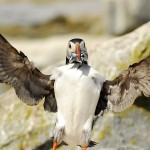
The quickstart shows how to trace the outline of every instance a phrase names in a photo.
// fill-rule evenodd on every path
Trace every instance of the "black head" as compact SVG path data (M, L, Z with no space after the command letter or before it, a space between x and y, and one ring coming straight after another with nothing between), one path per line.
M75 39L71 39L68 44L67 50L66 63L66 64L73 63L78 63L82 64L83 63L87 63L88 57L87 49L86 49L84 40L83 40L79 38L73 38Z

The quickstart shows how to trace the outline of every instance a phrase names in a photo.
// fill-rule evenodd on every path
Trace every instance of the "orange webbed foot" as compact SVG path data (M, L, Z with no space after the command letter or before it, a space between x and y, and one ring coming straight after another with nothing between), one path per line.
M85 147L83 147L82 150L87 150L87 148Z
M56 140L53 144L53 150L56 150L58 143L57 145L57 141Z

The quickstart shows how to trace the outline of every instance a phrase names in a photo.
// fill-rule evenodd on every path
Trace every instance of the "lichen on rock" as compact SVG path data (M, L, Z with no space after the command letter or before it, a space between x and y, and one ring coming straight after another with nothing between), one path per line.
M35 107L31 107L24 104L19 100L15 94L15 91L11 89L7 92L1 95L0 96L0 150L8 150L12 149L19 150L41 150L40 145L50 140L53 135L53 128L56 120L55 115L47 113L43 110L42 103ZM150 116L149 109L141 108L139 104L119 114L114 114L110 113L105 116L98 119L94 127L93 136L93 140L100 142L93 150L101 149L105 148L113 150L117 150L122 148L123 150L134 149L134 150L143 149L144 150L150 147ZM150 55L150 22L140 28L126 35L107 41L102 44L97 43L89 55L89 64L99 71L106 74L107 79L112 79L118 75L122 70L126 69L130 65L140 60L145 58ZM66 145L58 149L64 150L66 149ZM69 147L68 149L74 149ZM44 145L42 146L44 150ZM150 103L145 104L149 105ZM51 148L51 144L49 148Z
M150 147L150 125L149 127L150 121L150 107L147 106L148 105L150 106L150 101L148 98L145 106L144 101L146 100L139 98L140 104L137 104L137 106L133 106L129 109L119 114L109 114L103 117L103 119L100 118L95 125L96 131L94 131L94 139L102 139L96 149L104 148L114 148L114 150L122 149L126 150L130 149L137 150L141 149L146 150ZM108 79L113 79L119 75L119 73L128 68L132 64L138 62L146 57L150 56L150 21L144 25L136 30L126 35L113 39L102 44L97 44L93 49L93 51L91 51L91 55L90 64L95 67L99 71L105 73ZM104 133L103 131L110 131L108 132L104 132L107 134L102 136L105 138L101 138L100 132ZM109 127L111 126L111 131ZM103 127L103 130L100 129Z
M132 32L126 35L104 42L103 44L101 43L96 44L94 48L93 46L93 51L91 51L90 58L90 64L94 67L101 72L105 73L107 77L107 79L112 79L117 76L122 71L128 68L129 66L130 65L139 61L149 56L150 56L150 22L148 22L148 23L139 28Z

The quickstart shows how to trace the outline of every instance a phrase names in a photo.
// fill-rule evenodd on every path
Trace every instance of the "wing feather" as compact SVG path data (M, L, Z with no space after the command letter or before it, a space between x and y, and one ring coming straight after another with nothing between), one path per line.
M44 105L46 105L49 112L53 111L53 112L57 110L57 107L55 98L53 84L55 83L52 81L50 81L50 75L45 75L40 72L37 68L35 68L33 64L28 60L27 56L25 56L23 52L18 52L1 34L0 37L0 82L10 84L15 90L18 97L25 103L29 105L36 105L40 102L42 98L46 97ZM52 106L51 102L52 103L54 104Z
M144 95L144 96L149 97L150 95L150 57L147 58L139 62L132 65L126 70L121 73L117 78L112 81L106 81L103 85L96 111L96 115L102 111L103 113L106 109L114 112L119 112L123 111L128 108L133 104L137 97ZM105 101L105 106L98 106L99 105L103 105L101 104L102 102L100 101Z

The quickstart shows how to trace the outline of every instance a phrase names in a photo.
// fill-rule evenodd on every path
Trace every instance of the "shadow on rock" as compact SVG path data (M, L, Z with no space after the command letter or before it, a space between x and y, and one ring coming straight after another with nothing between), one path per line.
M52 149L53 145L53 141L52 138L46 141L46 142L39 146L32 150L48 150Z
M32 150L51 150L53 146L53 138L50 138L50 139L46 141L46 142L39 146ZM62 142L62 143L57 146L60 147L63 145L68 145L64 142Z
M141 97L140 97L136 100L134 104L139 107L142 107L147 110L150 111L150 98L148 98L143 96Z

